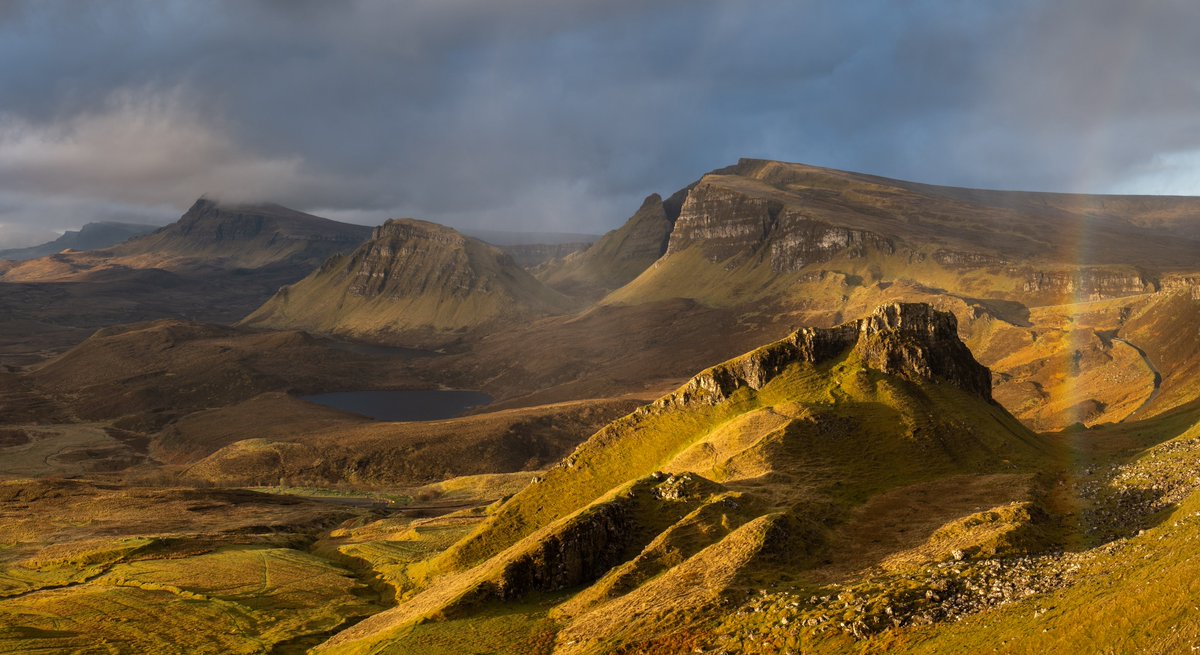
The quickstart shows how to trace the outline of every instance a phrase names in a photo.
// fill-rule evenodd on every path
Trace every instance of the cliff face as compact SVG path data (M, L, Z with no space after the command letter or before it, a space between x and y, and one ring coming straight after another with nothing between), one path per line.
M1158 291L1158 282L1136 271L1080 269L1072 271L1035 271L1025 272L1024 291L1033 294L1045 293L1074 296L1077 300L1097 300Z
M722 261L740 254L757 254L767 260L776 272L796 271L808 264L829 260L835 254L847 252L853 256L862 256L870 248L892 255L896 248L891 240L873 232L838 226L811 218L801 209L788 206L777 200L753 196L715 184L702 182L688 193L669 239L667 254L679 252L693 246L700 246L710 261Z
M614 294L612 301L631 304L682 296L714 305L740 305L802 291L785 288L798 278L782 281L770 274L817 273L826 262L851 278L887 284L903 281L968 297L1000 298L1034 306L1059 301L1065 294L1088 300L1120 297L1156 291L1164 275L1200 269L1200 235L1193 226L1200 202L1186 198L1147 201L1141 198L974 190L933 186L784 162L742 160L738 164L711 172L662 203L670 230L661 258L642 269L639 278ZM831 304L846 293L828 299Z
M985 400L991 401L991 373L986 367L977 362L970 351L958 337L957 320L952 313L937 310L926 304L897 303L879 308L870 316L856 322L858 336L854 349L868 367L904 378L945 381Z
M245 320L248 324L269 327L285 327L389 341L404 336L425 335L410 343L427 343L449 337L452 332L467 330L489 323L561 312L571 307L568 301L536 280L499 249L437 224L416 220L390 220L373 230L371 238L350 255L331 258L305 279L284 289Z
M467 239L455 231L430 223L412 220L391 220L373 230L370 240L339 266L330 266L328 271L345 275L349 295L367 298L383 297L396 298L434 292L456 297L464 297L476 292L488 292L500 282L499 277L515 266L511 259L498 250ZM476 266L473 259L488 259Z
M725 400L739 388L761 389L790 365L798 362L819 363L852 351L865 366L892 375L913 380L945 381L987 401L992 402L990 370L978 363L959 338L955 316L922 303L896 303L880 307L870 316L832 328L802 328L784 339L701 373L674 394L655 402L659 407L684 406L694 402L715 403Z

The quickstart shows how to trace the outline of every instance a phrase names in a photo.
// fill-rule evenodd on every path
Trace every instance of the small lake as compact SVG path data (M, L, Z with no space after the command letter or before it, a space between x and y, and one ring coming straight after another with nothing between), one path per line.
M338 392L301 396L302 400L381 421L430 421L460 417L472 408L488 404L492 398L482 392L457 390L386 390L382 391L362 391Z

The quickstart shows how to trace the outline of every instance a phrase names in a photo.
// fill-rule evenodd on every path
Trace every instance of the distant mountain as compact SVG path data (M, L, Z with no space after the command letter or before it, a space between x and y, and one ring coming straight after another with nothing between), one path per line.
M547 245L590 244L599 239L601 235L586 233L550 232L540 231L518 231L475 229L463 229L459 231L465 235L501 248L516 246Z
M606 234L588 248L549 265L539 276L549 285L566 293L585 296L601 296L630 282L664 254L683 199L687 192L686 188L665 201L657 194L648 195L639 209L622 227Z
M761 160L742 160L736 165L709 173L683 192L679 213L659 218L656 225L669 231L661 255L642 268L646 274L615 295L622 303L661 297L690 297L721 304L799 291L796 285L822 270L835 269L860 286L905 277L955 292L1034 303L1061 302L1064 297L1095 299L1140 293L1158 288L1165 275L1200 269L1200 199L1175 197L1103 196L976 190L926 185L803 165ZM631 230L646 222L646 205L622 230ZM598 257L604 239L584 254L610 262L613 257Z
M87 223L78 230L69 230L53 241L30 247L4 250L0 250L0 260L22 261L54 254L68 249L75 250L91 250L104 248L118 244L129 239L155 231L159 226L120 222L102 221Z
M240 319L272 296L281 286L300 280L332 254L351 251L370 235L370 227L340 223L273 205L229 205L201 198L175 223L109 248L84 251L70 250L20 262L0 261L0 333L30 335L20 349L8 351L14 361L29 362L78 343L95 329L116 324L161 319L179 319L206 322L232 322Z
M534 232L470 229L461 231L466 235L495 246L510 255L519 266L528 269L535 269L564 258L572 254L586 249L601 236L582 233Z
M203 198L196 201L180 220L151 234L110 249L116 258L132 258L169 265L198 261L227 268L257 268L270 265L287 264L315 266L331 255L352 250L370 235L371 227L343 223L311 215L271 203L247 205L225 205Z
M574 306L569 299L545 286L497 248L437 224L412 219L389 220L373 231L372 238L351 254L330 259L308 277L282 290L243 322L251 326L300 329L386 341L399 340L409 344L446 342L478 327L566 312Z
M4 281L55 281L87 278L110 269L160 269L172 271L259 269L267 267L291 267L303 274L331 255L352 250L370 235L370 227L341 223L293 210L275 204L229 205L201 198L176 222L109 248L84 252L61 253L13 266L4 275Z

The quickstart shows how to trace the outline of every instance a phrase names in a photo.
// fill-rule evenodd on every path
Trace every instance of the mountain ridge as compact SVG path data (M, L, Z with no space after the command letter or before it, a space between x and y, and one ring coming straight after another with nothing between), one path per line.
M113 221L97 221L86 223L77 230L67 230L58 238L49 242L28 247L0 250L0 260L20 261L42 257L68 250L89 250L100 249L116 245L128 239L138 237L158 229L155 225Z
M108 269L127 270L162 269L177 272L210 269L254 269L272 267L308 268L319 264L330 255L353 248L370 234L370 228L325 219L270 203L253 205L224 204L201 197L177 221L146 234L107 248L85 252L67 252L19 263L5 271L3 280L13 282L67 281L81 279Z

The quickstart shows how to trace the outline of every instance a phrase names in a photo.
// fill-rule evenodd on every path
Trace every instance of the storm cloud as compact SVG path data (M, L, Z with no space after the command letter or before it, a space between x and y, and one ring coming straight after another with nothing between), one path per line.
M1200 6L1184 0L1066 0L1055 2L726 1L494 0L189 2L160 0L100 2L0 1L0 244L32 241L91 220L118 218L166 222L202 194L232 200L268 200L337 218L372 224L391 216L416 216L464 227L602 232L622 222L649 192L670 193L707 171L748 156L796 161L933 183L1036 190L1192 194L1200 192Z

